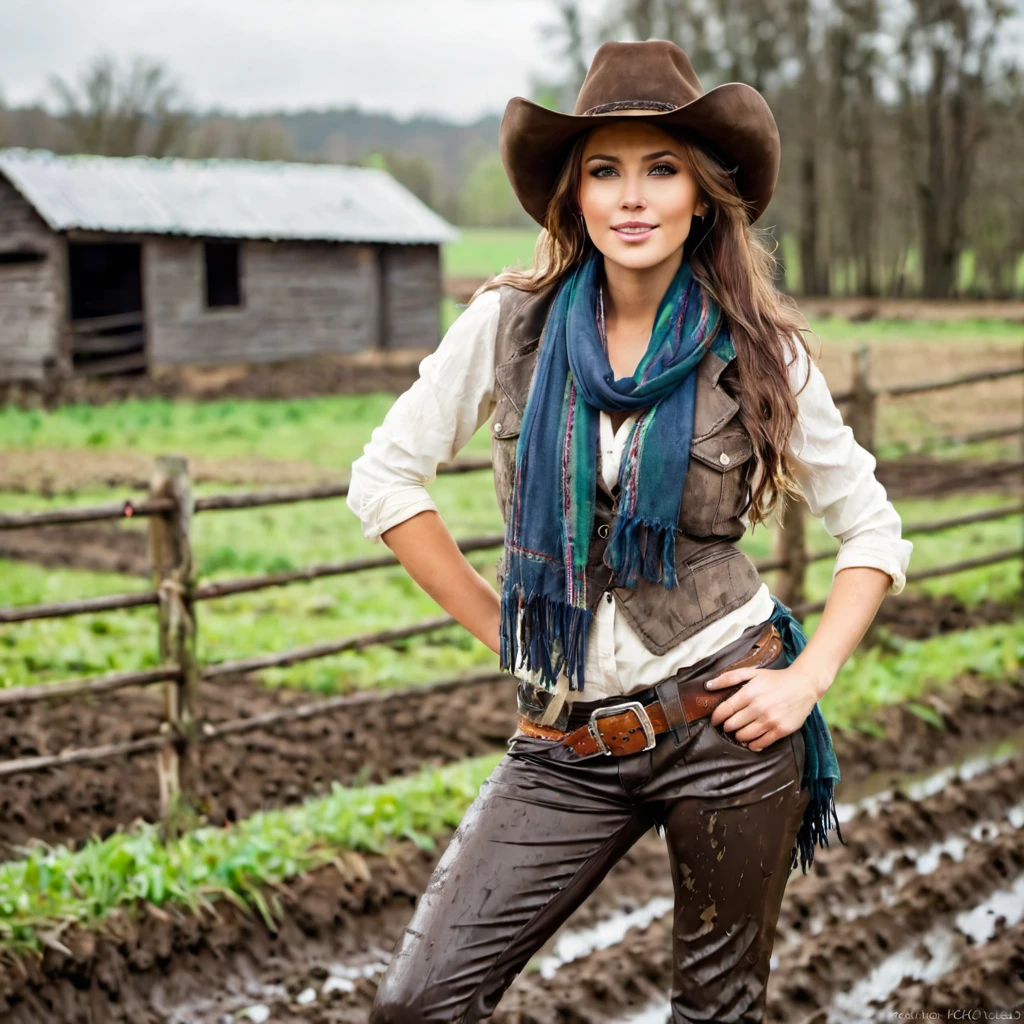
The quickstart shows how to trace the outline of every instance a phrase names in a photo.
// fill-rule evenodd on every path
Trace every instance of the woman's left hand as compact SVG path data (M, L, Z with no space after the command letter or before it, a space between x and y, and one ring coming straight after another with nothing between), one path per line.
M720 724L751 750L760 751L800 728L812 710L821 692L817 680L795 662L782 669L744 667L728 671L704 683L707 690L725 689L743 683L738 691L715 707L711 716L711 725Z

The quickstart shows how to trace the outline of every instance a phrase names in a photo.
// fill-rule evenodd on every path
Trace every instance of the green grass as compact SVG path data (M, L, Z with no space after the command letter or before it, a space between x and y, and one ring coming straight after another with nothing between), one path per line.
M341 851L384 852L398 840L409 840L432 849L433 837L454 828L499 758L492 755L378 786L348 789L336 786L329 795L289 810L261 812L231 828L201 827L166 845L160 842L156 826L146 825L87 844L74 853L65 847L37 847L23 860L0 864L0 943L19 950L57 944L60 929L72 924L93 926L118 908L142 901L157 905L175 903L196 909L222 898L259 911L270 926L280 914L280 907L269 886L336 859Z
M474 276L485 277L507 265L519 265L525 267L532 265L533 249L539 228L482 228L460 227L460 241L442 247L443 273L447 276ZM779 257L784 260L788 269L788 285L799 292L801 282L799 252L794 236L787 234L782 236ZM962 253L958 287L964 290L970 289L974 280L973 252L968 250ZM918 252L911 249L907 266L912 288L918 286L920 274ZM840 295L846 290L848 275L839 270L835 275L834 286ZM1018 289L1024 289L1024 257L1018 261L1015 282Z
M887 644L897 649L893 652L876 645L853 654L819 703L829 725L881 735L871 715L880 708L919 699L926 693L938 690L966 671L993 681L1013 680L1024 664L1024 622L1019 620L920 640L906 640L894 635L887 636ZM810 635L820 616L808 617L806 628Z
M957 343L971 344L985 342L1000 343L1005 342L1009 365L1013 365L1013 356L1019 361L1021 343L1024 338L1024 325L1008 320L986 319L971 319L943 321L904 319L876 319L854 322L844 317L831 316L827 317L808 317L808 323L824 344L876 345L911 340L942 344ZM814 336L809 336L812 352L816 350ZM922 372L922 380L927 374L926 366Z
M442 610L397 566L201 603L198 612L199 654L204 663L231 660L392 627L440 615ZM254 510L201 514L194 520L193 543L200 581L296 568L312 563L388 554L386 547L365 542L356 519L341 499ZM11 686L149 667L158 662L154 608L11 625L0 632L0 685ZM498 664L492 651L458 625L387 646L379 645L262 674L264 682L326 693L410 685ZM147 589L147 580L121 576L0 561L0 605L21 605ZM440 476L430 491L455 537L503 531L489 474ZM1019 545L1021 520L1017 517L914 538L911 570L944 564ZM1020 559L910 585L935 594L953 594L970 606L987 599L1011 602L1020 594ZM943 500L897 502L904 523L945 518L1006 503L1007 499L982 496L961 496ZM0 494L0 512L18 508L41 509L69 504L67 498ZM809 567L807 592L811 600L824 598L830 585L833 562L830 558ZM740 546L754 559L770 558L773 548L770 531L761 526L745 535ZM808 548L813 551L837 547L814 517L808 519ZM474 553L469 560L493 584L497 550ZM79 496L83 504L115 498L121 492L95 491ZM127 529L146 530L144 521L126 523ZM764 574L771 588L775 574Z
M305 462L337 470L339 479L346 478L350 464L359 456L373 426L380 422L394 401L394 395L383 394L263 401L174 402L161 399L131 400L107 406L67 405L49 413L6 406L0 409L0 448L28 450L43 448L79 451L133 451L154 455L171 452L211 459L258 457L264 459Z
M258 911L271 926L281 910L272 892L274 884L336 859L346 851L385 852L398 840L408 839L430 849L433 838L454 829L501 755L495 754L376 786L346 789L336 786L329 795L286 810L263 812L228 828L202 827L165 846L153 825L143 825L78 848L34 846L23 859L0 865L0 944L20 950L58 943L60 930L71 924L95 926L117 909L143 901L155 904L177 903L195 909L222 898ZM1024 623L1017 622L919 641L904 641L893 654L876 649L853 656L820 703L829 725L878 733L877 710L898 702L910 705L967 671L992 680L1014 679L1024 663Z
M443 275L447 277L477 277L484 278L508 266L530 267L533 263L533 254L539 228L504 229L460 228L461 238L459 242L443 246L442 252Z

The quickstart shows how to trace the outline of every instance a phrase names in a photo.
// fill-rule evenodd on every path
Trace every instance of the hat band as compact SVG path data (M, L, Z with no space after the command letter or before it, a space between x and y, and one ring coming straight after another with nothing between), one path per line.
M635 99L636 100L623 100L600 104L584 111L583 115L601 114L618 110L637 109L646 109L660 111L671 111L677 109L678 104L660 101Z

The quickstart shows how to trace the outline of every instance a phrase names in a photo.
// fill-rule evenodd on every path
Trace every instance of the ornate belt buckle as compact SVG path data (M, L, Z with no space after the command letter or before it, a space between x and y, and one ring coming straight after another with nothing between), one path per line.
M641 752L653 749L656 744L656 735L654 727L644 706L637 701L631 701L596 709L591 714L588 724L588 730L595 741L600 752L607 755L613 753L604 741L597 725L597 719L611 716L624 711L632 711L636 716L645 736L646 744Z

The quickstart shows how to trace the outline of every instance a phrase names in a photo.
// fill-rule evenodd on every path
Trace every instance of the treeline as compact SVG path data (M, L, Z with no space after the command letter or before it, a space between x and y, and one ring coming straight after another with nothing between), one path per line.
M43 148L62 153L89 153L117 156L138 155L326 162L383 167L446 219L465 225L517 226L532 223L518 205L504 177L497 150L500 114L464 126L432 118L400 119L351 108L241 116L219 111L197 113L187 110L183 87L165 65L140 58L121 62L101 54L73 78L52 77L45 105L7 110L0 101L0 146Z
M783 157L779 188L765 218L777 237L793 239L786 260L789 287L804 294L919 294L932 299L967 294L1006 297L1024 292L1021 270L1024 247L1024 99L1021 74L1022 0L715 0L620 0L615 21L600 27L604 37L669 38L688 51L705 90L727 81L744 81L766 94L781 129ZM562 4L566 44L580 38L576 15Z
M534 100L570 111L596 45L607 38L672 38L688 52L706 91L728 81L745 81L767 95L784 141L780 183L771 205L760 222L781 244L786 290L809 295L892 295L1012 297L1024 294L1024 93L1020 64L1024 0L674 0L615 0L606 21L587 20L575 0L557 0L543 45L550 58L551 75L532 84ZM59 151L325 161L382 166L447 219L465 226L532 226L511 193L496 149L501 112L464 127L428 117L408 121L346 109L242 117L220 112L188 113L180 88L166 68L139 59L123 66L99 57L75 81L51 80L51 109L0 110L0 145L41 146Z

